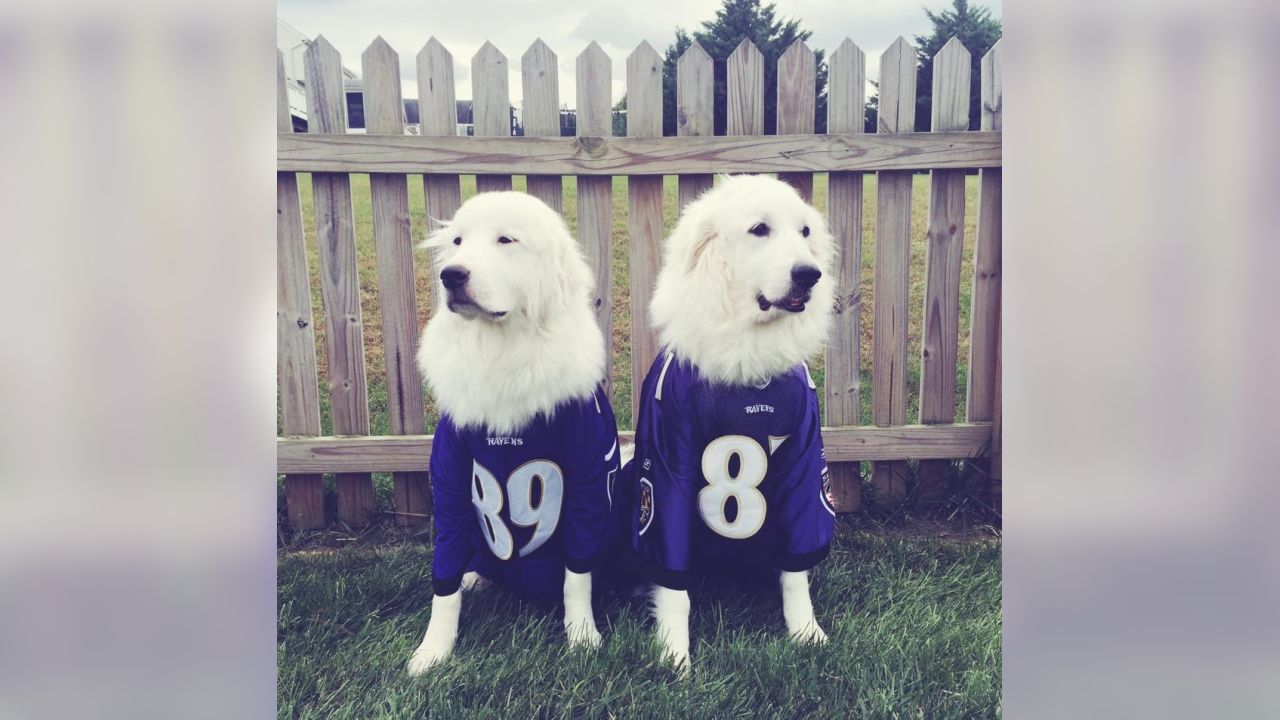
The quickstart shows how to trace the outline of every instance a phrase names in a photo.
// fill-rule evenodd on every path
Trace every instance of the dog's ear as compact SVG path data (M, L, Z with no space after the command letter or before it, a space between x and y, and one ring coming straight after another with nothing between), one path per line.
M416 246L420 249L436 249L441 248L448 244L453 236L452 228L450 223L428 216L429 225L436 225L435 229L429 231L428 235Z
M594 287L594 277L578 244L572 237L562 219L558 217L544 229L547 234L542 260L544 270L535 281L528 303L528 309L531 320L540 328L544 328L554 316L563 313L577 305L588 302Z

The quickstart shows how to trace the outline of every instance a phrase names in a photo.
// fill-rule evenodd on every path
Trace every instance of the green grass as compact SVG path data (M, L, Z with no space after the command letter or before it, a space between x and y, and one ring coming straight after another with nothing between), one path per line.
M831 640L824 648L796 646L785 641L776 589L703 585L693 588L692 632L695 674L684 682L658 662L644 601L630 597L608 599L596 612L606 642L598 652L566 650L557 610L526 605L495 589L467 595L456 655L424 678L409 679L403 664L419 641L429 616L431 551L421 544L282 553L278 570L278 716L312 718L432 717L450 718L610 717L625 718L984 718L1000 716L1000 547L995 541L897 537L861 532L842 519L830 558L814 572L814 607Z

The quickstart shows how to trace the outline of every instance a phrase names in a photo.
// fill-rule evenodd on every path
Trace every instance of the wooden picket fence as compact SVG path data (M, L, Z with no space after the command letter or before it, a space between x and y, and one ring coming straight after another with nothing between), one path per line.
M627 137L611 137L611 59L593 42L576 59L577 137L560 137L557 55L539 39L521 58L524 137L510 137L507 58L488 42L470 60L476 137L456 137L453 57L433 37L416 57L421 134L404 134L399 57L380 37L362 55L367 135L347 134L340 54L321 36L306 51L309 132L292 134L281 61L278 57L278 376L283 435L278 441L278 472L285 476L288 519L298 529L325 525L322 474L335 473L339 520L353 526L367 524L375 506L371 472L393 472L396 510L405 523L429 513L427 467L432 439L426 432L423 385L414 361L419 331L406 174L422 174L428 216L449 219L461 203L460 175L476 174L478 192L511 189L513 174L526 175L528 192L563 210L562 175L577 175L578 235L596 275L596 319L611 338L612 176L628 176L633 397L658 349L647 313L663 236L663 175L677 175L681 207L711 186L714 173L776 173L810 198L813 173L829 173L828 219L841 248L834 333L826 353L824 442L838 508L852 511L859 503L861 461L873 461L871 481L878 495L891 500L905 496L906 460L917 460L922 493L940 463L965 458L995 478L1000 477L1001 52L999 43L981 60L981 131L968 131L971 54L954 38L933 58L932 133L915 133L916 51L901 37L881 55L878 132L864 135L864 53L847 38L829 55L828 135L815 135L815 55L800 41L778 59L777 135L764 136L764 59L748 39L727 60L727 136L713 136L713 60L696 42L678 61L677 137L663 137L662 57L645 42L626 58ZM370 173L391 436L370 436L350 173ZM912 172L931 171L919 425L907 425L907 318ZM863 175L877 173L872 378L873 426L858 426ZM323 304L333 436L321 437L315 338L297 173L311 173ZM966 422L954 423L959 337L959 293L965 210L965 171L981 171L972 295Z

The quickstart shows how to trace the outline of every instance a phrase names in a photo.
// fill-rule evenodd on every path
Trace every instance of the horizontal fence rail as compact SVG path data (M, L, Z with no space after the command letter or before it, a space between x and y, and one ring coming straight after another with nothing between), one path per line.
M734 173L812 172L995 168L1001 166L1001 132L942 132L875 134L671 137L442 137L370 135L279 134L277 169L282 172L333 172L439 174L485 174L499 167L512 174L543 175L661 175Z
M867 124L866 57L847 37L828 56L825 119L818 95L819 57L803 40L769 57L746 38L728 55L714 57L696 41L676 59L674 79L662 55L645 42L624 58L612 58L594 41L575 57L562 59L539 39L519 59L486 42L470 60L470 116L461 120L455 84L455 58L434 37L417 53L418 134L405 134L399 55L379 37L361 57L367 134L348 134L342 58L323 37L309 43L306 52L307 132L293 133L282 55L277 55L278 285L278 388L281 409L276 471L283 477L286 515L293 529L319 528L335 519L357 528L377 514L372 473L392 473L396 520L413 525L429 515L430 416L416 366L418 306L428 302L413 268L433 262L427 252L415 257L411 244L429 229L410 216L408 175L419 175L426 218L447 221L463 201L462 175L475 175L477 192L511 188L513 176L525 176L527 191L561 212L575 214L579 240L596 279L595 314L608 343L626 353L626 333L614 328L617 297L629 300L632 407L658 346L647 312L660 260L663 232L683 206L713 186L718 173L775 173L816 205L814 173L827 173L826 215L839 249L833 329L823 366L824 447L831 469L830 497L841 511L857 510L865 486L877 502L896 503L906 498L913 460L916 501L944 492L957 460L968 466L965 483L989 481L998 506L1002 417L1000 403L1002 64L999 41L977 63L955 38L933 56L931 132L914 132L919 51L900 37L880 55L876 122ZM385 371L366 378L365 315L378 318ZM369 379L386 386L387 435L371 436ZM376 289L361 280L356 236L372 230ZM369 173L370 217L356 217L350 175ZM314 229L305 235L299 173L310 173ZM966 242L973 255L967 335L961 292ZM614 116L613 69L625 66L625 116ZM912 209L915 173L928 170L928 210ZM908 322L918 283L909 272L923 267L921 328ZM576 72L576 98L561 98L558 70L566 65ZM968 131L971 88L980 87L981 130ZM615 286L614 248L625 242L627 267ZM976 206L966 211L968 171L978 171ZM774 135L766 135L766 92L775 93ZM678 178L674 208L664 203L663 176ZM522 107L524 136L512 137L515 108ZM613 177L627 177L626 198L615 198ZM333 474L337 502L325 498L325 474ZM908 424L908 406L918 401L920 424ZM362 312L361 301L376 297L376 311ZM875 208L874 227L864 221L864 207ZM875 179L874 198L863 192L867 178ZM676 123L664 129L663 118L673 111ZM469 122L475 137L456 135ZM615 223L615 202L627 215Z
M848 462L896 459L908 456L921 459L940 459L978 456L985 453L991 441L992 423L965 423L948 425L905 425L889 427L864 427L824 428L822 433L826 459L832 462ZM404 435L400 436L370 436L277 438L278 472L285 473L374 472L420 471L427 469L432 440L430 435ZM620 432L623 445L632 443L634 432Z

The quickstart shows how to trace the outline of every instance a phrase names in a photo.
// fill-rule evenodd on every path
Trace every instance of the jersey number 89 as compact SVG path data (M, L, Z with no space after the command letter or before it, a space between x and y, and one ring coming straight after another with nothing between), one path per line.
M702 455L701 465L702 473L708 484L699 491L698 498L699 512L705 524L716 533L731 539L746 539L758 532L763 525L766 515L766 498L756 487L764 480L767 471L768 457L763 447L752 438L740 435L729 435L718 438L707 445ZM737 511L733 521L727 519L728 501L731 497L735 500ZM735 455L738 459L737 474L730 474L731 460Z
M506 493L510 501L509 517L512 523L524 527L535 527L533 535L519 552L519 556L523 557L535 551L553 535L559 521L563 495L563 476L560 468L553 462L537 460L523 464L510 474L506 483ZM514 539L510 530L501 518L500 513L504 506L503 488L492 473L477 462L473 466L472 498L485 539L494 555L503 560L510 560L514 547ZM540 502L533 506L534 478L540 481Z

